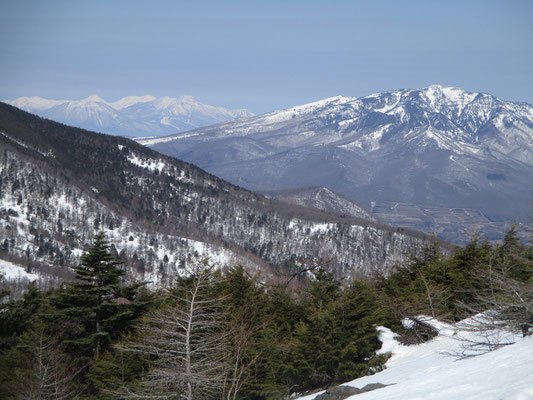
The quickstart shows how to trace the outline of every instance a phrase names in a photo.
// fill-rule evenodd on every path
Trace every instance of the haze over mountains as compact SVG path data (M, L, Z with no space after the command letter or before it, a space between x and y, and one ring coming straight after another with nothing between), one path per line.
M28 271L51 279L65 276L69 265L77 263L80 255L97 231L104 230L120 258L128 261L130 279L164 282L181 272L189 256L210 257L212 261L232 265L238 262L250 268L262 270L264 277L276 270L279 276L291 275L300 259L327 260L327 268L340 279L348 281L358 274L368 274L375 269L386 271L398 262L421 250L431 239L426 235L365 220L282 203L234 186L188 163L162 155L129 139L98 134L56 123L27 113L0 102L0 230L2 237L0 256L28 267Z
M238 118L249 117L253 114L245 110L230 110L201 103L196 100L191 96L182 96L177 98L167 97L157 98L151 95L139 96L128 96L114 102L108 102L97 95L93 95L81 100L54 100L37 97L21 97L14 100L3 101L24 110L68 125L105 133L130 137L167 135Z
M532 183L533 171L533 106L523 103L505 101L484 93L470 93L460 89L436 85L420 89L405 89L379 93L357 99L339 96L304 105L236 121L227 122L168 137L138 140L143 144L163 153L191 162L231 182L253 190L275 190L309 186L323 186L361 203L382 218L391 223L437 233L441 237L457 242L467 241L466 232L475 229L493 239L500 238L508 222L529 222L533 201Z
M192 163L239 186L258 191L293 190L292 194L283 200L302 205L308 200L307 187L323 187L360 204L380 219L394 225L432 232L449 241L462 244L469 240L467 233L476 230L492 239L499 239L514 222L531 224L533 193L531 186L533 171L533 108L530 104L505 101L484 93L471 93L455 88L434 85L423 89L405 89L379 93L357 99L341 96L254 117L242 110L232 111L200 104L190 97L156 99L152 96L128 97L111 104L94 95L80 102L34 98L19 98L11 104L58 121L95 130L128 136L153 136L138 141L160 152ZM331 196L325 196L316 207L353 215ZM223 120L228 121L192 130L187 130ZM168 136L158 137L179 130L187 131Z

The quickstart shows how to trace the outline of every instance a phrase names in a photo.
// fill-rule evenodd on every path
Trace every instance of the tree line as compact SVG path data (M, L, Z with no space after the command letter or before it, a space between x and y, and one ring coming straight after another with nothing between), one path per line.
M533 325L533 246L520 243L513 228L500 244L492 244L478 237L449 256L442 256L436 244L428 246L420 256L396 267L393 273L354 280L349 286L341 285L321 263L311 263L298 269L288 280L272 284L238 266L221 269L204 260L191 260L185 273L165 289L149 290L144 282L126 283L124 263L114 257L103 233L96 235L91 248L72 269L76 279L52 290L40 290L31 284L22 299L3 303L0 315L0 399L219 399L234 400L285 399L295 393L304 393L382 370L388 356L375 354L381 346L375 326L384 325L399 333L406 344L430 339L436 333L416 317L422 314L453 321L488 310L497 322L528 335ZM408 330L400 321L409 317L415 322Z

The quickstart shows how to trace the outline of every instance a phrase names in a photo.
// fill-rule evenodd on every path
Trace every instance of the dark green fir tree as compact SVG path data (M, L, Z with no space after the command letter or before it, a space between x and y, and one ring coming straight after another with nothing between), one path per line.
M66 283L64 289L60 291L55 302L63 318L62 322L70 326L71 337L65 339L65 343L71 351L79 357L98 357L108 346L110 342L124 331L135 316L136 312L133 299L122 298L122 293L128 293L132 296L135 292L131 287L121 288L122 277L125 273L121 266L123 262L115 259L109 250L111 245L105 240L104 232L99 232L94 238L94 243L87 253L81 256L81 264L71 267L75 273L76 281Z

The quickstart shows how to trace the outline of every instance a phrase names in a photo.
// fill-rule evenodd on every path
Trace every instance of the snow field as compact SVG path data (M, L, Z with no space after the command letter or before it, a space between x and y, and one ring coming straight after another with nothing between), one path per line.
M23 279L27 279L33 281L39 279L39 276L35 274L26 272L24 267L4 260L0 260L0 275L3 275L7 281L11 281Z
M504 346L496 350L473 357L459 358L458 354L463 353L466 342L462 339L483 340L484 334L471 332L466 328L471 320L451 325L432 320L428 321L439 330L439 335L429 342L413 346L403 346L393 338L397 336L387 328L378 327L383 345L380 353L389 352L393 354L386 364L387 369L374 375L363 377L343 384L349 386L361 388L370 383L382 383L390 386L365 393L349 397L350 400L452 400L456 399L481 400L528 400L533 398L533 336L523 337L503 331L494 331L487 333L494 338L498 338L503 342L511 340L514 344ZM300 398L298 400L313 400L320 392Z

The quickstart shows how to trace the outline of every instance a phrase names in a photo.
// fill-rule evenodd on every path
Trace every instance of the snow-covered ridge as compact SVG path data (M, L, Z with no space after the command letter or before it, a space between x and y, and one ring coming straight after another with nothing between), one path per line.
M461 235L471 229L469 220L459 220L453 209L457 208L477 210L485 221L474 228L494 240L505 230L505 221L530 221L531 197L530 185L533 165L533 106L525 103L506 101L486 93L466 91L458 88L433 85L425 88L394 90L357 98L338 96L245 119L236 120L162 138L142 139L137 141L165 154L193 163L226 180L249 189L263 191L300 187L325 186L362 204L397 201L417 207L439 206L443 213L428 214L415 212L413 208L405 208L405 218L379 207L377 213L384 212L383 220L394 225L435 232L442 238L459 243Z
M80 100L54 100L37 97L22 97L12 100L3 100L7 103L40 116L70 125L96 131L119 135L132 136L161 136L244 117L249 117L254 114L242 109L233 110L201 103L191 96L183 96L175 98L166 96L158 98L151 95L135 96L128 96L116 101L107 101L94 94Z
M389 143L414 142L421 148L431 146L458 154L489 155L497 158L510 157L533 166L533 106L525 103L509 102L481 92L468 92L459 88L432 85L421 89L402 89L356 98L337 96L239 121L222 124L216 129L210 128L207 134L210 140L225 138L246 137L267 141L268 145L279 145L283 150L310 145L317 146L328 145L352 151L374 152L385 148ZM191 136L186 134L166 137L161 140L141 139L140 143L149 146L158 146L176 140L189 140ZM292 135L276 135L270 139L265 133L283 131ZM207 136L201 130L196 130L193 135L201 140ZM495 136L499 130L502 136Z
M142 96L128 96L114 102L108 104L112 106L114 109L119 110L132 106L136 104L150 102L155 100L157 99L153 96L149 95L146 95Z
M200 135L199 134L191 133L185 133L176 136L164 137L160 138L154 137L144 137L136 138L135 140L144 145L149 147L156 144L168 142L178 139L188 138L196 136Z

